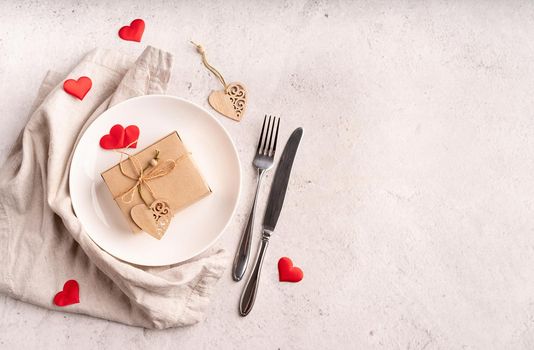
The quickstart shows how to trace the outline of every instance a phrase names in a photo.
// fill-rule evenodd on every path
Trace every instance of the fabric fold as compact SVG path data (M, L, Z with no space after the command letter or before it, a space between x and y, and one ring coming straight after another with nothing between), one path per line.
M18 299L51 309L60 309L53 305L52 298L67 279L76 279L80 285L80 303L59 310L94 316L127 324L149 328L163 328L191 325L201 320L215 285L223 273L228 258L223 250L212 250L181 264L156 268L135 266L114 258L96 245L83 229L72 208L68 185L70 162L77 140L90 123L109 107L135 96L165 93L172 72L173 58L171 54L149 46L136 61L112 50L97 49L91 52L65 77L53 72L46 75L34 105L35 109L0 173L0 291ZM65 93L62 88L63 79L90 76L93 82L92 90L80 101Z

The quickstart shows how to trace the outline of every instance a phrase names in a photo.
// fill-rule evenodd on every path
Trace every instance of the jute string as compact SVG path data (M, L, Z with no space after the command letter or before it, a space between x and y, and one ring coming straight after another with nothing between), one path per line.
M226 90L227 86L227 85L224 78L220 72L208 63L205 52L205 50L201 45L196 43L192 41L189 41L194 45L195 45L197 51L202 57L202 61L206 68L212 72L219 80Z
M147 206L151 206L144 198L141 190L143 186L148 190L153 199L156 199L156 195L149 183L149 181L165 176L173 170L180 161L190 156L190 151L184 154L174 160L168 159L162 162L159 162L154 166L149 165L146 169L142 167L139 161L135 156L121 150L114 150L121 154L119 165L120 170L123 175L137 182L129 188L129 189L115 197L115 199L120 197L123 202L130 203L133 201L136 190L139 192L140 197ZM138 175L134 176L129 175L125 170L123 166L123 155L127 155L127 161L129 159ZM127 148L138 141L134 141L129 145L124 148ZM160 155L158 150L155 159Z

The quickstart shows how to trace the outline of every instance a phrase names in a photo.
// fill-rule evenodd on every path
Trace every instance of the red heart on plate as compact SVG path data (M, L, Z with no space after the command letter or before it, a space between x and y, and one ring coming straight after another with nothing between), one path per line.
M125 134L124 139L123 148L136 148L137 144L137 140L138 140L140 132L139 128L135 125L129 125L124 131Z
M145 22L141 19L136 19L131 22L129 26L124 26L120 29L118 33L120 38L127 41L133 41L140 42L145 28Z
M294 265L290 258L284 257L281 257L278 263L279 279L280 282L300 282L303 278L303 272L300 268L292 266Z
M66 80L63 85L64 91L73 96L81 100L82 100L91 88L92 86L92 82L90 78L85 76L81 76L78 80L70 79Z
M62 291L58 292L55 296L53 300L54 304L61 307L66 306L73 304L79 303L79 286L77 280L68 280L64 285Z
M110 130L109 134L102 136L100 140L100 146L105 149L114 149L123 148L125 132L124 128L119 124L113 126Z
M100 140L100 146L105 149L109 149L132 148L136 148L140 132L138 127L135 125L130 125L125 129L119 124L113 126L110 130L109 134L102 136Z

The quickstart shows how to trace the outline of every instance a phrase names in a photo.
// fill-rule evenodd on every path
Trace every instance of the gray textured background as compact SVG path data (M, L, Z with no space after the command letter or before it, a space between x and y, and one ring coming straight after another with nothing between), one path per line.
M43 349L77 348L238 349L532 349L534 345L534 159L530 156L534 148L534 3L527 1L242 1L136 2L14 1L0 0L0 162L26 121L37 87L48 69L66 72L92 47L108 47L137 56L148 43L176 54L176 62L169 92L205 106L209 91L219 87L217 80L204 69L188 40L192 38L205 46L212 63L229 79L246 82L251 98L247 115L241 124L220 117L237 144L244 169L243 196L236 218L217 246L233 251L245 218L254 179L250 162L262 114L271 113L283 117L282 142L296 126L304 126L305 136L297 158L286 205L268 253L259 298L251 315L243 320L235 312L242 284L233 283L227 270L202 324L184 329L149 331L82 316L49 311L0 296L0 347L11 349L29 345ZM286 254L305 270L305 278L299 285L277 283L276 260ZM148 23L142 44L119 41L116 30L139 16Z

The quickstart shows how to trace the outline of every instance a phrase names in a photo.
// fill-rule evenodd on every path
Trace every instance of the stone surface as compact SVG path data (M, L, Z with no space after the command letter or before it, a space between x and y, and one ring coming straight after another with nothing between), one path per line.
M53 312L0 296L0 348L161 349L532 349L534 345L534 168L534 78L534 3L527 1L268 1L151 2L120 1L94 2L58 0L0 2L0 148L1 160L25 123L38 86L48 69L66 71L94 46L114 48L137 56L148 43L176 54L176 64L169 92L208 107L206 96L220 85L202 65L189 39L204 44L211 61L230 80L246 82L250 95L248 110L241 124L219 117L237 143L244 170L243 195L238 214L218 245L234 251L253 192L254 173L250 163L262 117L266 113L282 116L282 142L297 125L306 130L296 162L286 204L268 252L256 307L247 319L237 316L237 303L243 283L233 283L228 269L202 323L185 329L149 331L82 316ZM297 285L277 283L276 261L286 254L305 271L305 279ZM116 30L139 16L148 24L141 44L119 41ZM269 189L265 185L260 197L264 200Z

